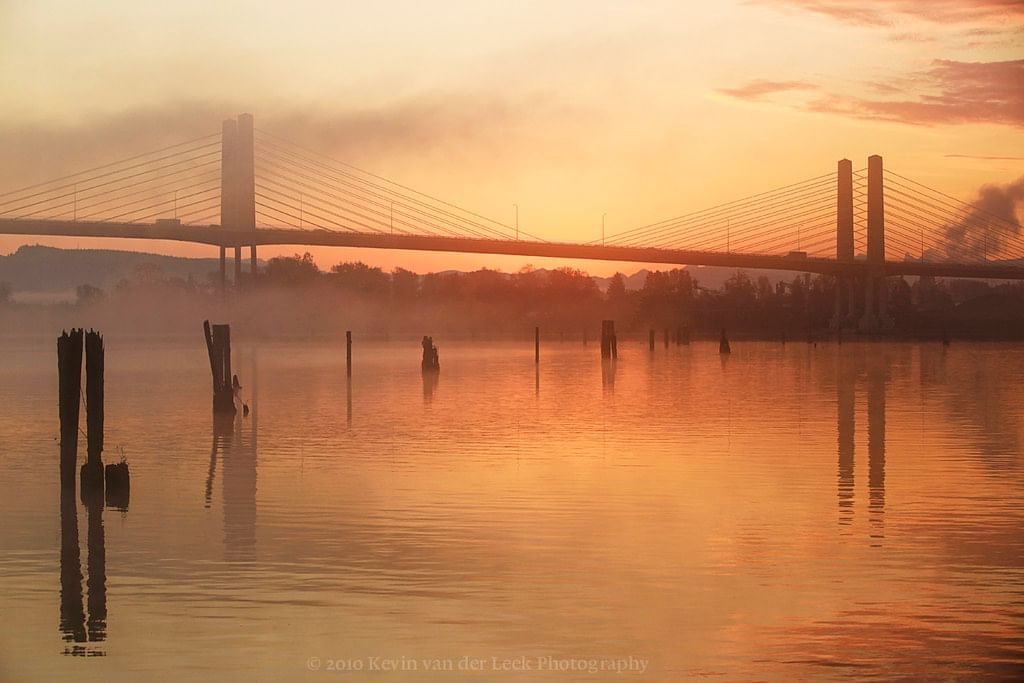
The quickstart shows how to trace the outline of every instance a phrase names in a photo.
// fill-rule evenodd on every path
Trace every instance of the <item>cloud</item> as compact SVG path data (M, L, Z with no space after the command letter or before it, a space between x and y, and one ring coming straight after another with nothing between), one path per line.
M718 92L734 98L749 101L756 100L768 95L785 92L818 90L818 86L810 83L799 81L782 81L754 80L740 87L719 89Z
M949 60L934 60L926 69L878 81L862 84L873 96L826 92L813 96L795 105L798 109L859 119L895 122L916 125L933 125L974 123L1024 126L1024 60L992 62L964 62ZM718 91L744 101L756 100L775 93L791 91L819 91L816 86L799 81L772 81L756 80L740 87Z
M1024 4L1019 0L875 0L871 2L864 0L748 0L753 4L767 5L810 12L852 25L879 27L893 26L900 18L911 18L939 24L964 23L982 21L996 21L1003 19L1024 18Z
M1024 161L1024 157L1012 156L991 156L981 155L959 154L945 154L944 158L954 158L991 161Z
M908 94L904 98L878 99L829 93L804 105L808 111L836 114L863 119L889 121L919 125L982 123L1024 126L1024 60L993 62L963 62L948 60L935 60L927 70L912 75L909 82L916 83L921 92ZM875 90L893 92L885 82L873 85Z
M375 107L359 109L331 109L290 105L255 112L257 128L344 161L373 167L381 156L395 163L424 157L432 153L483 155L493 159L530 147L527 141L551 130L554 121L583 119L583 114L566 110L568 106L542 94L531 94L528 107L515 100L467 92L418 97L412 96ZM0 122L0 191L26 186L206 135L220 133L221 121L247 109L235 102L184 102L129 110L114 115L93 117L74 124L51 122ZM573 139L545 140L541 141L550 153L576 153Z

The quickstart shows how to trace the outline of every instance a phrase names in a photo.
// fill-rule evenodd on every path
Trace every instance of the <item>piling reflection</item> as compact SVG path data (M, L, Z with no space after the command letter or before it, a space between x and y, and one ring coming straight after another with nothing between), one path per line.
M347 413L346 411L347 421L347 425L351 428L352 422L352 380L350 374L346 378Z
M614 392L616 368L616 361L613 359L602 359L602 385L606 392Z
M103 523L103 502L94 500L88 505L88 529L87 534L88 556L87 564L88 568L88 618L86 623L88 638L90 642L99 642L106 639L106 620L107 616L106 589L105 533Z
M428 369L422 371L423 393L424 402L427 404L431 403L439 382L439 373Z
M249 366L251 381L250 411L246 414L242 412L231 415L213 414L211 455L205 487L204 507L211 507L218 463L221 470L221 477L225 555L226 559L244 561L255 557L256 537L257 443L259 406L259 383L257 358L254 351Z
M60 504L61 533L60 578L60 609L59 630L64 641L69 644L64 648L64 654L75 656L103 656L105 652L86 643L99 643L106 639L107 618L106 587L105 538L102 516L103 512L103 500L91 499L87 509L87 589L88 615L83 606L82 575L76 501L73 489L65 488L61 491Z
M76 503L74 490L66 487L61 490L60 503L61 533L60 575L61 586L60 593L60 612L59 629L65 642L82 643L87 642L83 603L82 580ZM84 654L84 648L73 646L69 649L65 649L65 654Z
M257 468L255 435L242 429L241 419L235 419L232 432L224 436L220 443L221 447L220 453L222 481L225 556L227 560L252 560L255 554L256 538L256 508Z
M205 489L205 502L204 507L208 509L211 505L213 485L216 473L217 457L219 446L218 441L219 431L217 427L217 419L215 415L212 441L211 452Z

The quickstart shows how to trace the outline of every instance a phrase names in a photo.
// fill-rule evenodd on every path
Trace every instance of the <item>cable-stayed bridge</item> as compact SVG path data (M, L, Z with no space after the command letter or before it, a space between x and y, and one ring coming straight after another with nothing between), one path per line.
M222 284L227 281L226 250L234 248L235 282L241 280L243 247L250 247L249 271L255 272L258 245L334 246L477 253L810 272L837 275L850 286L837 288L837 321L857 319L871 328L885 309L883 277L897 275L1024 279L1024 238L1017 223L888 170L877 155L869 158L866 168L855 169L849 160L839 161L836 171L704 209L634 228L586 244L549 241L396 182L295 145L255 127L251 114L225 121L220 132L0 195L0 234L171 240L219 246Z

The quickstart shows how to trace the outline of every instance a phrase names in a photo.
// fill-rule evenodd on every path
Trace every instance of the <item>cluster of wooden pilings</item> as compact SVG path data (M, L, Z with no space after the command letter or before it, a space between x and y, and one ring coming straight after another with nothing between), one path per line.
M59 396L60 438L60 479L62 490L75 490L75 468L77 461L80 408L82 394L83 338L84 344L86 380L85 394L87 439L87 459L80 471L82 501L87 503L104 500L104 492L108 506L127 508L130 491L128 464L123 461L103 467L102 460L104 425L104 349L102 335L92 330L86 333L80 328L63 333L57 340Z
M690 331L688 326L681 326L674 331L671 336L677 346L690 344ZM650 351L654 351L655 347L656 331L653 327L649 331L649 347ZM670 330L667 328L663 328L663 343L666 350L670 345Z

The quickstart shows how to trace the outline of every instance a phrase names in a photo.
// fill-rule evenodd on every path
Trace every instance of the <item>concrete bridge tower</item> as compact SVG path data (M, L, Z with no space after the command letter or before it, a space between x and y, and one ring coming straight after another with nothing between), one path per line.
M854 260L854 226L853 173L852 162L846 158L838 162L837 183L837 235L836 258L838 262L852 264ZM842 273L837 278L836 289L835 312L830 325L834 329L839 329L851 323L856 324L855 283L852 274Z
M254 117L250 114L241 114L235 119L224 120L222 130L221 192L221 229L235 233L249 231L255 232L255 182L254 159ZM237 242L234 246L234 281L237 287L241 279L242 265L242 244ZM222 288L226 280L226 249L223 245L220 249L220 276ZM255 276L257 268L256 246L253 242L250 246L250 275Z
M887 311L888 292L884 269L885 261L884 199L883 178L883 161L881 156L873 155L868 158L867 193L867 259L868 267L865 278L865 308L859 327L864 331L874 331L892 326Z

